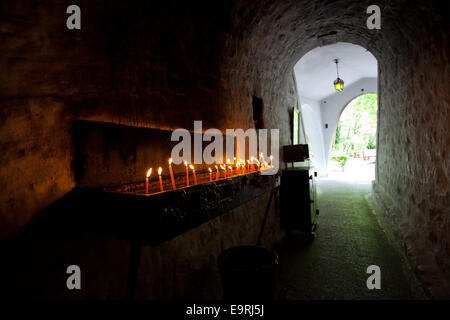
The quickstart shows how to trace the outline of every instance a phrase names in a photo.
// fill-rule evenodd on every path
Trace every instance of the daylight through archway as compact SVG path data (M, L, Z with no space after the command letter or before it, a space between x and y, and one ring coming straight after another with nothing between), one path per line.
M329 158L329 177L350 180L375 180L376 148L377 122L378 100L377 94L365 94L359 96L351 101L342 112L337 125Z

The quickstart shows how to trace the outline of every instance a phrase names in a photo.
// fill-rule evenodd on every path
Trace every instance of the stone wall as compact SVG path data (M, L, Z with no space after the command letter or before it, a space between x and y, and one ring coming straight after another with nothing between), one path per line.
M224 250L231 247L241 245L255 245L261 228L266 207L271 193L267 193L262 196L247 203L201 226L156 247L142 246L141 251L141 261L136 292L136 299L167 299L168 297L176 299L205 299L209 300L222 299L221 286L217 261L218 255ZM280 242L280 227L277 196L272 201L262 239L262 247L272 248Z
M83 119L160 129L193 128L193 120L203 120L203 129L253 128L252 109L252 95L263 99L266 128L281 128L280 145L290 142L289 115L293 107L297 105L297 97L292 72L273 88L269 85L274 78L255 77L257 66L256 61L242 58L241 53L234 53L234 60L224 54L227 44L233 38L228 34L230 8L227 2L186 3L172 0L164 4L143 4L138 1L126 3L115 1L101 4L90 1L79 1L82 8L82 31L70 31L65 27L67 1L49 1L35 5L27 1L4 1L1 5L2 68L0 74L1 122L0 141L7 154L1 159L0 184L11 192L0 194L0 234L2 238L12 234L38 212L74 188L72 120ZM247 70L239 70L238 63L244 63Z
M424 281L431 295L437 297L450 297L450 196L449 192L450 162L448 148L450 141L448 130L450 123L449 98L450 86L448 22L444 22L436 12L427 12L427 18L422 18L417 32L412 31L413 25L409 25L388 36L388 40L396 45L389 48L391 58L380 63L380 80L379 84L380 100L378 155L376 191L380 200L388 207L387 213L416 271ZM411 9L404 12L400 18L419 13ZM395 53L400 51L401 55Z
M77 185L75 177L73 121L79 119L167 130L182 128L192 129L194 120L203 120L203 129L252 128L252 96L262 97L264 106L263 117L268 128L280 127L279 123L289 121L290 110L297 105L297 96L292 71L275 92L252 87L260 80L251 74L231 78L236 66L227 66L224 55L230 10L228 1L195 3L171 1L162 4L115 1L104 2L78 1L82 11L82 31L68 31L66 25L68 1L3 1L0 5L0 54L0 144L5 156L1 157L0 184L5 192L0 193L0 233L2 252L8 263L2 266L2 273L8 289L2 293L13 297L74 298L124 298L130 247L128 242L72 228L65 228L73 223L52 220L66 220L64 203L54 206ZM211 287L207 294L189 286L199 270L217 277L214 268L216 258L220 251L234 245L255 243L267 200L265 196L155 248L146 247L142 249L143 268L140 274L143 284L138 283L138 298L203 297L211 296ZM84 279L82 292L69 292L65 287L65 268L72 263L80 265ZM265 245L274 246L279 238L279 224L274 206L266 231ZM281 144L290 143L290 130L288 124L280 129ZM171 287L164 288L165 272L172 274ZM212 244L206 249L205 238ZM213 297L220 295L216 288ZM34 274L26 274L31 267Z
M12 298L53 299L126 299L129 268L135 268L130 257L132 245L130 241L116 238L88 230L62 212L66 205L60 204L52 209L52 213L33 221L15 235L0 245L3 262L0 266L0 278L2 285L1 296ZM156 246L141 245L135 299L222 299L222 294L217 263L218 255L227 248L240 245L256 245L270 195L270 191L204 224L181 235ZM280 235L278 195L271 202L261 245L270 248L278 244ZM81 268L81 290L68 290L66 286L66 268L73 263Z

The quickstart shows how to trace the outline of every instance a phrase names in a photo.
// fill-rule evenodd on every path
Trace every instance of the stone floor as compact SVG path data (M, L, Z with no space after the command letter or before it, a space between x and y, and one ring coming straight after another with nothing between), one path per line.
M294 234L290 240L285 239L277 250L279 254L279 281L277 299L422 299L423 295L408 281L410 277L401 257L388 240L368 202L371 191L371 181L360 181L338 180L327 178L318 179L318 201L320 212L316 237L311 244L306 243L300 234ZM369 290L366 285L366 281L369 276L366 271L369 265L378 265L381 270L381 290Z

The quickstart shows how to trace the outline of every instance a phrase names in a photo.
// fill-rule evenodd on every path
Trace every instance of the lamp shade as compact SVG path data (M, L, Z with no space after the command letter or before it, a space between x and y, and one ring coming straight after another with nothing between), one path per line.
M338 77L334 82L334 86L337 91L342 91L344 88L344 81Z

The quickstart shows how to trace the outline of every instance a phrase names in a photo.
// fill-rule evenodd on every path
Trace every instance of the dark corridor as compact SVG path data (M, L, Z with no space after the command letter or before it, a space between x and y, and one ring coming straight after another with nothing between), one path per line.
M280 275L277 299L450 299L450 168L449 164L450 20L445 1L401 0L376 0L376 11L371 0L202 0L198 1L78 0L0 0L0 296L15 299L98 300L221 300L218 256L229 248L256 244L264 220L265 226L260 245L268 250L280 248ZM284 147L300 150L305 167L324 178L327 170L309 167L318 150L308 145L305 128L311 124L332 131L325 116L330 114L333 99L312 103L307 96L318 88L311 88L302 98L294 69L298 61L316 48L345 43L355 45L377 59L375 85L378 95L376 178L370 186L320 180L318 205L321 211L315 241L308 247L294 237L290 243L283 240L280 198L269 201L286 168ZM338 60L342 91L335 91L336 65L331 59L318 61L331 69L323 75L331 95L344 95L364 79L357 70L349 75L354 63L332 52ZM367 265L380 265L382 290L366 290ZM314 123L306 121L303 105L309 104L317 116ZM309 199L310 194L303 190L290 200ZM374 216L366 199L368 195L379 210ZM249 152L238 152L249 140ZM250 149L250 138L258 145ZM372 19L381 23L375 28Z

